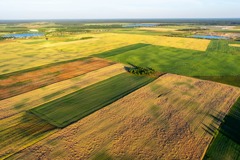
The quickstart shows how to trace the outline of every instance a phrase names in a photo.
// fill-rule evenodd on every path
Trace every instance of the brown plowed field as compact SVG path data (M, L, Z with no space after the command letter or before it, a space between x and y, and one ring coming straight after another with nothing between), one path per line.
M91 58L89 59L76 61L49 67L30 72L29 72L14 76L11 76L5 79L1 79L0 82L0 100L15 96L23 93L31 91L35 89L68 79L72 78L91 71L96 70L101 68L112 64L111 62L101 59L95 58Z
M214 119L221 118L227 113L240 94L239 89L233 87L212 82L199 80L170 74L167 74L150 84L117 101L110 105L71 125L52 135L30 147L23 150L9 158L12 159L20 159L24 160L35 159L63 159L67 160L82 159L128 159L167 159L200 159L211 140L213 136L209 133L209 129L213 123ZM219 122L214 124L218 126Z

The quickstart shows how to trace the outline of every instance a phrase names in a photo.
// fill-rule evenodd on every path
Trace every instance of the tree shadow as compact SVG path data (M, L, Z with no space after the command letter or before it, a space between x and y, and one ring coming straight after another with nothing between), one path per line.
M222 112L218 112L215 117L214 113L209 115L213 118L213 123L209 125L203 124L204 125L203 129L208 133L214 136L216 132L217 133L218 132L222 134L230 139L234 142L240 145L240 98L231 109L229 113L224 117L225 114ZM219 123L221 123L220 127L218 128L214 127Z

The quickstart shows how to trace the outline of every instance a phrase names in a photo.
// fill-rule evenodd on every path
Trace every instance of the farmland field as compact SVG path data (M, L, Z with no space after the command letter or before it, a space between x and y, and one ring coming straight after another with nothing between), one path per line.
M216 19L212 21L199 19L194 22L183 23L179 20L170 20L165 23L157 20L142 23L140 19L132 22L91 22L87 23L80 20L66 20L39 22L30 22L4 21L0 20L0 159L26 160L49 159L77 159L108 160L115 159L138 160L161 159L165 160L178 159L195 160L202 159L225 160L240 159L239 131L240 85L240 34L235 31L240 20L225 21ZM192 38L197 35L202 36L211 35L225 37L223 41Z
M0 152L0 158L7 157L15 153L20 150L25 148L33 144L51 134L57 131L56 127L50 124L36 116L28 112L29 109L33 108L45 103L64 96L69 94L73 92L109 78L122 73L125 72L123 65L119 64L108 66L98 70L90 72L80 76L60 82L17 96L7 99L1 100L0 103L1 108L0 117L0 135L1 139L0 144L1 151ZM10 147L8 144L11 142Z
M86 34L64 37L60 38L56 37L50 37L48 41L41 39L26 40L22 39L18 40L9 40L0 42L0 63L1 61L0 70L0 75L44 65L59 62L65 61L73 59L85 57L118 48L130 45L139 43L143 43L166 46L174 47L179 48L184 48L196 50L206 50L210 40L205 40L190 38L166 37L161 36L139 35L124 34L104 33L101 34ZM83 40L78 40L84 37L92 37L94 38ZM6 56L5 54L9 54Z
M143 47L139 49L127 51L115 56L111 56L106 58L115 61L125 63L132 63L137 65L151 67L158 71L173 73L190 76L218 76L237 75L240 73L240 69L237 63L240 59L240 55L231 55L222 53L204 52L197 51L193 50L187 50L167 47L150 45L149 46ZM223 56L225 62L223 64Z
M178 30L174 28L161 28L163 27L159 28L161 27L149 28L142 27L138 29L140 30L144 30L151 31L164 32L174 32Z
M240 98L236 103L231 109L227 116L223 120L217 135L216 135L205 156L204 159L221 159L228 160L239 159L240 155L239 151L240 149L240 142L239 138L240 134L240 129L239 125L240 121L240 111L239 113L240 105Z
M240 49L240 48L228 46L232 44L230 43L235 43L235 45L240 44L239 42L227 40L214 40L212 41L211 42L208 48L208 50L209 52L222 53L233 55L238 55L239 57Z
M35 108L31 109L30 112L31 112L47 121L51 124L61 128L66 126L90 114L119 99L137 89L141 87L154 80L155 78L139 76L135 76L127 73L122 74L118 75L101 82L95 84L85 88L78 91L56 100Z
M53 100L61 97L78 90L109 78L125 72L124 65L120 64L116 64L114 65L108 66L79 76L77 77L60 82L28 92L11 98L5 99L0 101L0 107L1 105L0 112L0 119L4 119L5 118L10 117L20 112L29 110L40 105Z
M229 44L229 46L234 47L240 47L240 44Z
M3 159L10 156L15 153L45 138L53 133L57 131L56 127L39 118L36 116L29 113L20 113L16 115L15 115L10 118L5 119L1 119L0 124L0 159Z
M141 66L150 67L162 72L172 73L200 78L224 83L237 86L240 86L239 79L240 73L240 69L238 63L240 60L240 52L239 48L231 49L233 48L228 46L228 42L224 40L217 41L213 40L210 44L206 52L186 49L182 49L162 46L150 45L133 50L125 51L120 54L111 56L111 54L106 55L105 58L118 62L125 63L125 64L130 63Z
M212 82L199 80L170 74L166 74L148 85L111 104L108 106L71 125L37 143L32 146L25 149L10 157L10 159L32 159L36 158L47 159L97 159L101 158L114 159L200 159L204 153L213 136L209 134L208 127L214 120L213 116L221 118L227 113L240 94L240 89ZM216 128L221 122L215 124ZM222 117L218 117L221 111Z
M0 90L1 94L0 96L0 100L21 94L26 92L46 86L57 82L72 78L91 71L113 64L107 61L102 59L92 58L93 59L88 59L71 62L63 64L56 65L49 67L44 67L44 68L33 71L15 75L5 78L0 79Z

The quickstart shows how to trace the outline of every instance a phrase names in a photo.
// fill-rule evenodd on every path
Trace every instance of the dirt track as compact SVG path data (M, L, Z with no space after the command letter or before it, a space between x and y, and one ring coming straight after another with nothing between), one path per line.
M226 85L169 74L167 74L150 84L142 88L85 118L67 127L38 143L20 152L11 158L12 159L85 159L108 157L116 159L200 159L206 148L210 142L212 136L209 132L209 128L213 125L218 126L219 122L213 123L214 117L220 118L224 116L240 95L238 88L231 87Z

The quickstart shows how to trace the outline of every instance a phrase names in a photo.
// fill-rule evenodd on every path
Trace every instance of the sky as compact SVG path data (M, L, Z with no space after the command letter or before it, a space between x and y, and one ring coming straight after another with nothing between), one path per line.
M15 19L106 19L145 18L240 18L240 0L0 0L0 20Z

